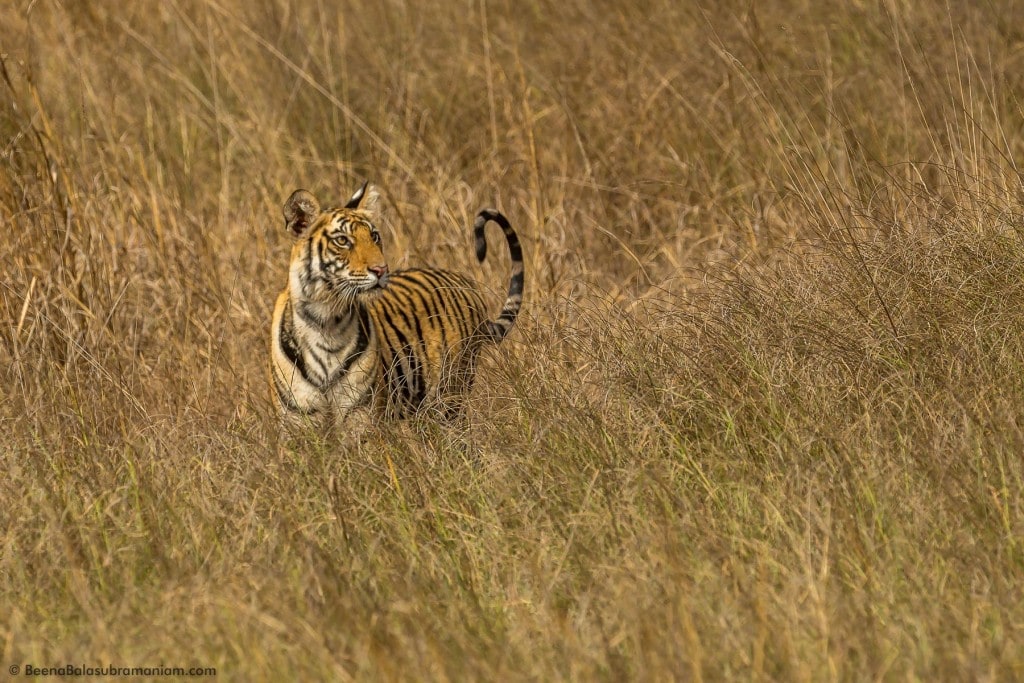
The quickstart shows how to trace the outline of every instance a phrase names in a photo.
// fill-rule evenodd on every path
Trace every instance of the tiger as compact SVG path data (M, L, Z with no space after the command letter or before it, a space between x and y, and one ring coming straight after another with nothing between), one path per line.
M506 217L495 209L482 209L473 224L476 256L481 263L486 257L485 225L494 221L504 232L511 258L511 273L506 300L497 317L491 320L482 292L467 277L452 271L430 268L412 268L390 272L384 253L378 223L379 193L365 181L342 208L322 208L312 192L296 189L282 207L286 229L293 239L287 284L276 299L271 325L270 382L272 399L283 422L291 425L316 419L343 426L356 413L389 419L404 419L433 408L447 422L465 415L467 397L473 383L478 354L486 346L501 343L515 323L523 301L524 267L520 240Z

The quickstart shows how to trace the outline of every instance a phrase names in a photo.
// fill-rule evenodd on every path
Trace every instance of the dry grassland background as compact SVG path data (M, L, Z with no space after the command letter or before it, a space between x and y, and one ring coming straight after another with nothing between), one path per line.
M1024 7L1019 2L599 1L471 2L174 0L122 3L14 0L0 6L0 467L0 671L13 664L215 666L222 680L368 680L1008 680L1024 677L1024 222L1019 161L1024 158ZM382 189L386 251L392 267L426 264L464 270L487 286L497 312L508 280L508 256L495 235L484 267L473 260L469 227L477 209L494 205L509 214L527 249L525 314L504 344L486 355L465 433L424 422L384 426L350 449L311 435L296 444L279 443L265 385L267 332L273 297L284 286L289 246L280 211L291 190L305 186L326 202L343 200L366 178Z

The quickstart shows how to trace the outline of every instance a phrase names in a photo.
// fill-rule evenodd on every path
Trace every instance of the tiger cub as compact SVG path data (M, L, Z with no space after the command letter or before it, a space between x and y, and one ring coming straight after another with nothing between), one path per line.
M522 302L525 269L518 237L504 215L492 209L481 210L474 223L477 259L484 261L487 249L483 228L491 220L503 229L511 255L512 271L507 298L497 319L490 320L482 294L470 280L457 273L436 269L411 269L389 272L376 225L378 194L364 182L343 208L322 209L314 196L306 190L295 190L283 207L286 228L294 238L287 285L277 299L272 318L270 375L272 399L287 422L325 418L338 425L360 408L368 408L375 415L400 419L430 408L449 420L462 415L473 378L477 354L483 346L501 341L514 324Z

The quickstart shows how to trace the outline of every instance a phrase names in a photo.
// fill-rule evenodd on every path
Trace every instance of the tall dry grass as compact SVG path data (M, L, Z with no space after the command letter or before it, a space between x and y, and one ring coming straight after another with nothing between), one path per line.
M179 0L125 5L19 0L1 7L0 324L0 529L0 658L4 665L207 666L226 679L651 680L1014 679L1024 676L1024 338L1021 181L1024 12L1017 2L962 3L660 2L401 3ZM368 177L383 189L390 265L430 264L467 270L493 290L496 311L509 273L501 251L481 268L471 261L469 222L480 206L498 205L514 220L527 248L527 300L518 327L482 368L466 433L425 422L385 426L349 450L311 436L302 444L279 444L263 384L270 302L284 281L288 248L280 202L300 185L337 201Z

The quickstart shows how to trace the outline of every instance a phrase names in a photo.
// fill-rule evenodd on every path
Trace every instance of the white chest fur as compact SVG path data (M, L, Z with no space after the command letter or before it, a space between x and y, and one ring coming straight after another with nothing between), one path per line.
M376 339L367 317L356 308L339 314L305 302L292 300L285 306L279 307L281 320L275 320L273 335L275 380L283 407L293 412L310 413L329 411L343 414L365 401L375 378L376 360Z

